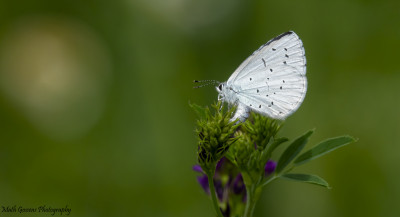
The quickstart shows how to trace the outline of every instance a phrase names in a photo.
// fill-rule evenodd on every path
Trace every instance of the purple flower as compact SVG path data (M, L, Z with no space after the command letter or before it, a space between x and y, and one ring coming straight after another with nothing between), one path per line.
M209 194L210 192L209 188L208 179L207 175L201 175L203 176L198 176L197 179L198 182L206 193Z
M215 180L214 182L215 190L217 194L218 199L221 201L223 201L224 197L224 188L222 184L222 181L220 180Z
M223 172L225 167L228 162L228 160L224 157L218 161L218 162L216 166L216 171L213 178L215 190L218 197L221 202L224 201L224 196L226 189L226 185L228 184L223 184L220 173ZM202 175L197 177L198 182L206 193L210 194L208 179L207 175L204 172L200 165L194 165L192 168L193 170L202 174ZM228 179L228 183L232 182Z
M242 202L245 203L247 198L246 188L244 184L243 178L240 172L235 178L233 182L232 189L233 193L237 195L242 195Z
M226 204L225 210L223 210L224 214L230 213L229 200L230 195L234 194L242 197L242 202L246 203L246 190L243 179L242 175L235 170L233 170L232 164L227 158L223 157L217 164L215 173L213 177L215 192L217 197L220 202ZM194 165L193 168L194 171L201 173L197 178L197 180L200 185L207 194L210 195L210 190L207 176L202 168L198 165Z
M265 166L265 175L267 175L267 176L273 173L274 172L277 165L278 164L274 161L270 160L269 159Z
M194 171L202 173L202 175L201 176L197 176L197 180L200 185L207 194L210 194L209 184L208 182L208 178L207 176L199 165L196 165L192 167ZM224 194L224 190L225 190L221 180L217 179L214 176L214 185L216 193L220 201L223 201Z
M216 171L220 171L222 167L225 163L226 159L224 156L223 158L221 158L218 162L216 166Z
M235 194L239 194L243 192L244 190L245 192L245 186L243 180L242 175L239 173L235 178L233 182L233 184L232 189Z
M199 172L204 174L204 172L201 167L200 165L194 165L192 168L194 171Z

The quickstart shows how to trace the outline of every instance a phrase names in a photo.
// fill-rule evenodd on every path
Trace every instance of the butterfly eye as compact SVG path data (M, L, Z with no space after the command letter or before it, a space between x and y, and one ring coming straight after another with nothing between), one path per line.
M221 92L222 90L222 84L219 84L218 88Z

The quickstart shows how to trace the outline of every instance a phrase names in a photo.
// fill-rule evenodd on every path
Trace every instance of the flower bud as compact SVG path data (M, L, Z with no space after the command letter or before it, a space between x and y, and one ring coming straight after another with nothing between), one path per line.
M268 161L265 166L265 175L267 176L271 174L275 171L277 164L275 161L269 160Z

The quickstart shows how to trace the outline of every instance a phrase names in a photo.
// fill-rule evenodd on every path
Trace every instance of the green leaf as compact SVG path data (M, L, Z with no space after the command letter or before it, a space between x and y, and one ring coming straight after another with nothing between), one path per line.
M283 178L289 180L301 182L313 184L325 187L329 189L331 188L327 182L323 179L320 177L316 175L306 174L285 174L281 176Z
M225 157L235 165L237 165L234 155L230 150L230 149L225 153Z
M278 173L282 172L283 169L297 156L304 147L308 140L308 139L314 131L315 130L311 130L309 131L292 142L289 146L284 152L279 159L276 171Z
M205 108L202 107L194 103L190 103L189 101L189 106L194 110L200 119L205 119L206 117L206 113Z
M274 150L281 144L289 140L288 138L282 137L280 138L275 139L271 145L269 146L267 151L268 155L271 155Z
M281 144L287 141L288 141L288 139L284 137L281 137L276 139L262 151L261 157L261 161L265 166L265 164L271 156L272 152Z
M341 136L333 138L328 139L324 141L323 141L311 149L299 156L294 162L296 166L303 164L309 161L324 155L338 148L348 144L357 141L354 138L346 135L345 136Z

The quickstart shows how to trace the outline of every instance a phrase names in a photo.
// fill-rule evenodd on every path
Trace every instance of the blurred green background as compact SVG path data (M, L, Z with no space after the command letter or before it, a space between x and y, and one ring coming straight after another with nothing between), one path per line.
M400 140L396 134L400 133L399 97L400 89L399 51L400 47L400 1L343 0L331 1L306 0L302 1L179 0L57 1L0 0L0 206L13 206L36 207L42 205L62 208L67 205L72 209L71 216L122 216L159 217L215 216L211 203L196 182L196 173L190 169L196 162L195 114L188 106L188 101L207 106L218 98L214 87L193 89L192 79L213 79L225 81L240 63L263 43L283 32L293 30L302 38L306 51L309 87L304 103L294 115L288 118L280 135L293 138L311 128L317 128L309 144L313 145L325 138L345 134L359 138L358 142L319 159L296 171L315 173L326 179L334 188L329 190L314 186L279 180L266 188L256 210L256 216L323 216L327 217L382 216L389 217L400 216ZM11 213L0 213L0 216L18 216ZM45 216L37 213L32 216Z

